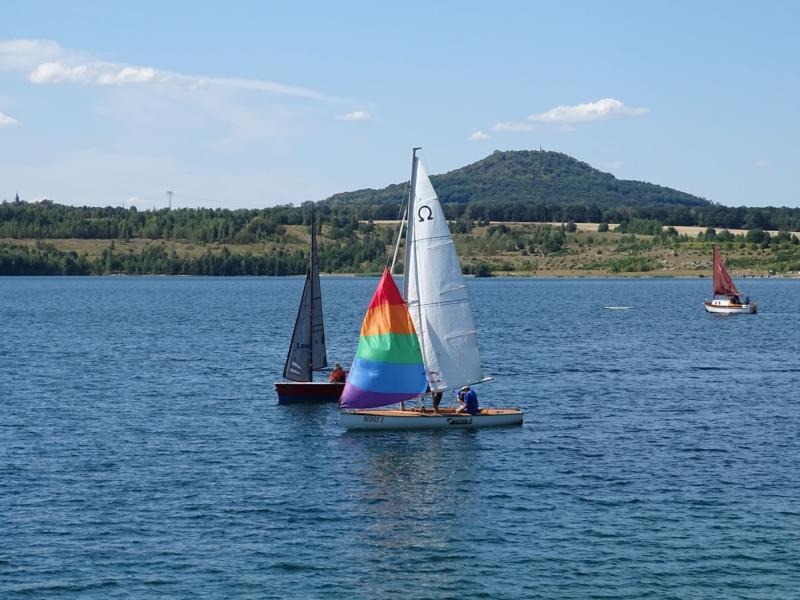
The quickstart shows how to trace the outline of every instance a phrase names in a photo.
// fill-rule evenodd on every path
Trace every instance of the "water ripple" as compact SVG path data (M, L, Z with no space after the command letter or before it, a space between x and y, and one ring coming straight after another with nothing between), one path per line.
M681 598L792 598L800 565L799 455L800 319L797 312L770 313L769 306L797 306L798 281L748 281L765 312L752 318L710 319L701 309L708 282L689 280L470 280L485 367L496 382L480 388L481 402L521 405L526 411L526 425L508 430L358 434L341 431L334 407L277 407L272 388L282 366L303 278L269 279L131 278L0 278L0 595L4 598L492 598ZM375 280L333 278L323 280L330 361L347 362L354 354L359 324ZM654 297L663 303L658 310L604 311L601 306L651 306Z

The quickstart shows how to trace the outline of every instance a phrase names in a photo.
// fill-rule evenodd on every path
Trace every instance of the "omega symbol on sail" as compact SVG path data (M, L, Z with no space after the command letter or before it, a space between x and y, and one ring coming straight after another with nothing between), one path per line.
M423 222L426 220L433 220L432 210L428 205L423 205L418 209L417 213L419 218L419 222ZM427 212L427 217L422 216Z

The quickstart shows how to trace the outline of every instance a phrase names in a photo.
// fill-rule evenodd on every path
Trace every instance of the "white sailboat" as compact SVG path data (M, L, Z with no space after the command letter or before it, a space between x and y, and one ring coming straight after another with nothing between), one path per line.
M338 402L345 384L313 380L313 372L327 368L327 362L320 281L318 263L314 211L312 205L311 223L310 260L299 308L283 373L285 381L274 383L279 404L326 402Z
M408 203L403 298L415 332L424 369L423 389L418 392L454 392L463 387L490 380L484 373L481 364L476 331L456 249L444 213L427 174L414 149L412 166L411 191ZM442 409L435 412L431 408L385 409L380 407L397 402L389 393L396 391L376 376L369 381L359 369L360 346L340 402L342 424L349 429L434 428L488 427L523 423L523 412L518 408L481 409L477 414L459 412L455 409ZM379 372L380 364L392 363L391 340L382 340L386 345L382 363L369 362L372 376ZM362 342L373 333L369 310L362 329ZM375 388L375 394L366 388L371 385Z

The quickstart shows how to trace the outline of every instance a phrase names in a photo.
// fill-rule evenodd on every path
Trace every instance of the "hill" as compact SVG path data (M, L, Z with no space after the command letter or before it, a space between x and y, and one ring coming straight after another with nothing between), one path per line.
M640 181L622 180L562 153L541 150L537 151L497 151L480 161L443 174L430 176L442 204L524 203L557 206L577 204L591 204L603 208L657 206L667 207L674 206L696 207L711 205L707 200L678 190ZM390 203L396 206L402 197L405 183L391 185L379 190L366 189L336 194L322 202L333 205L374 205Z

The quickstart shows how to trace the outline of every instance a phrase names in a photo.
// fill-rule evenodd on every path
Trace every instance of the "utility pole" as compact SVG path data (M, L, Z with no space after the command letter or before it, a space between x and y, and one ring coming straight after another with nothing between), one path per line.
M166 193L168 197L168 202L169 210L171 210L171 205L172 201L173 191L167 191Z

